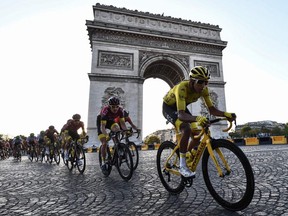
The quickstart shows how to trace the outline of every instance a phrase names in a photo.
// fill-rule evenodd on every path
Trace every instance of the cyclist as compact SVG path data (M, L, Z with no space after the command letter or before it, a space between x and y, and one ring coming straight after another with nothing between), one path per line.
M181 132L182 136L180 142L180 173L185 177L191 177L195 176L195 172L193 172L187 167L186 160L186 156L187 150L190 151L195 147L199 145L200 140L193 137L193 136L199 134L198 125L203 126L208 123L208 119L204 116L193 116L186 106L195 102L201 97L203 98L209 110L210 114L217 116L227 117L233 121L237 116L233 113L224 112L217 109L213 104L211 99L209 95L209 91L207 86L210 78L210 73L205 67L197 66L192 68L189 74L189 80L185 80L176 85L171 89L168 92L163 99L163 110L162 108L163 115L167 120L175 126L177 132ZM191 140L188 148L188 143L191 136Z
M128 122L134 130L138 131L141 130L137 128L137 127L132 121L129 115L129 112L124 109L123 110L124 119L125 123ZM118 118L115 118L115 121L120 127L122 130L120 123L120 117L116 117Z
M45 142L44 139L45 135L45 131L43 130L41 131L40 132L40 133L37 137L37 141L39 146L39 150L38 155L42 154L43 153L42 150L45 146ZM42 157L44 156L43 154Z
M22 140L20 136L16 136L13 140L12 142L13 146L13 157L17 157L16 156L17 151L20 151L22 148Z
M78 129L82 128L82 132L84 135L86 134L84 126L84 124L81 120L80 122L81 116L78 114L74 114L72 117L72 119L69 119L66 124L62 127L61 132L62 133L67 134L65 140L67 141L63 144L64 154L64 160L68 160L68 154L67 149L72 140L77 140L81 137L80 136L78 133Z
M102 145L101 151L102 159L105 163L107 144L107 140L109 140L109 136L106 130L107 129L108 129L115 132L121 130L120 125L123 130L127 130L127 128L124 120L124 116L123 109L120 105L120 100L116 97L113 96L108 99L108 105L104 106L101 110L99 115L97 117L97 121L98 137ZM104 162L101 168L101 169L105 171L106 169L106 165ZM120 127L117 122L115 122L115 118L119 118Z
M29 133L31 134L27 137L26 141L27 139L27 148L28 152L27 152L28 154L29 159L30 157L30 153L32 152L30 152L32 148L30 147L34 146L35 150L37 149L37 139L34 134L35 133Z
M56 134L58 135L59 133L55 128L53 125L50 125L48 129L45 132L45 136L49 139L47 143L48 144L48 143L51 144L46 146L50 149L49 150L49 153L53 144L54 146L56 139ZM47 150L46 148L46 155L47 153L47 152L48 148Z

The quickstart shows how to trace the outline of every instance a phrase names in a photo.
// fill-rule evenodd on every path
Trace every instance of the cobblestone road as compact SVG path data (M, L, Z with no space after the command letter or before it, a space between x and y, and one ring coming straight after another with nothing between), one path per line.
M80 175L77 169L69 172L61 160L60 165L31 162L24 156L22 162L16 162L11 158L0 162L0 215L154 215L233 215L288 215L288 193L287 188L288 178L288 146L281 146L265 145L267 146L241 147L249 158L255 173L255 192L253 201L245 210L238 212L230 212L224 209L215 202L207 190L203 180L201 172L197 172L197 176L191 188L187 188L178 196L168 194L158 178L155 159L157 151L140 151L140 163L131 180L127 183L121 179L115 168L109 177L105 178L99 170L98 153L86 153L88 165L84 174Z

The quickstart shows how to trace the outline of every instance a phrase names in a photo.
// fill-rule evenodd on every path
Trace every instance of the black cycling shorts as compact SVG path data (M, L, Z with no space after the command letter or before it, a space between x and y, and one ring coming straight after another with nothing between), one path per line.
M178 118L178 113L176 105L172 106L167 105L164 101L162 107L162 113L165 118L171 123L175 126L175 123ZM187 113L191 115L191 114L187 107L186 108L185 113Z

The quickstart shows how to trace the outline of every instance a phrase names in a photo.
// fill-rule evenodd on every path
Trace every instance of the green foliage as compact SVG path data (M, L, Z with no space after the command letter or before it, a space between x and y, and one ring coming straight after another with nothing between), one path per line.
M150 145L148 144L160 143L160 138L158 136L154 135L150 135L146 137L145 136L144 143Z

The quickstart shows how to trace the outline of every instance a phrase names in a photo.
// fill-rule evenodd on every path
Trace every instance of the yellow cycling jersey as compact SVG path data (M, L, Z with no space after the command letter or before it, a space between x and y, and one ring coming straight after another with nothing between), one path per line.
M185 80L176 85L165 95L163 99L166 104L170 106L175 106L176 104L177 110L177 111L182 110L186 111L185 110L187 105L191 103L195 102L201 97L203 97L207 106L209 107L213 106L212 100L211 100L207 86L205 87L201 93L199 93L192 91L189 87L189 80Z

